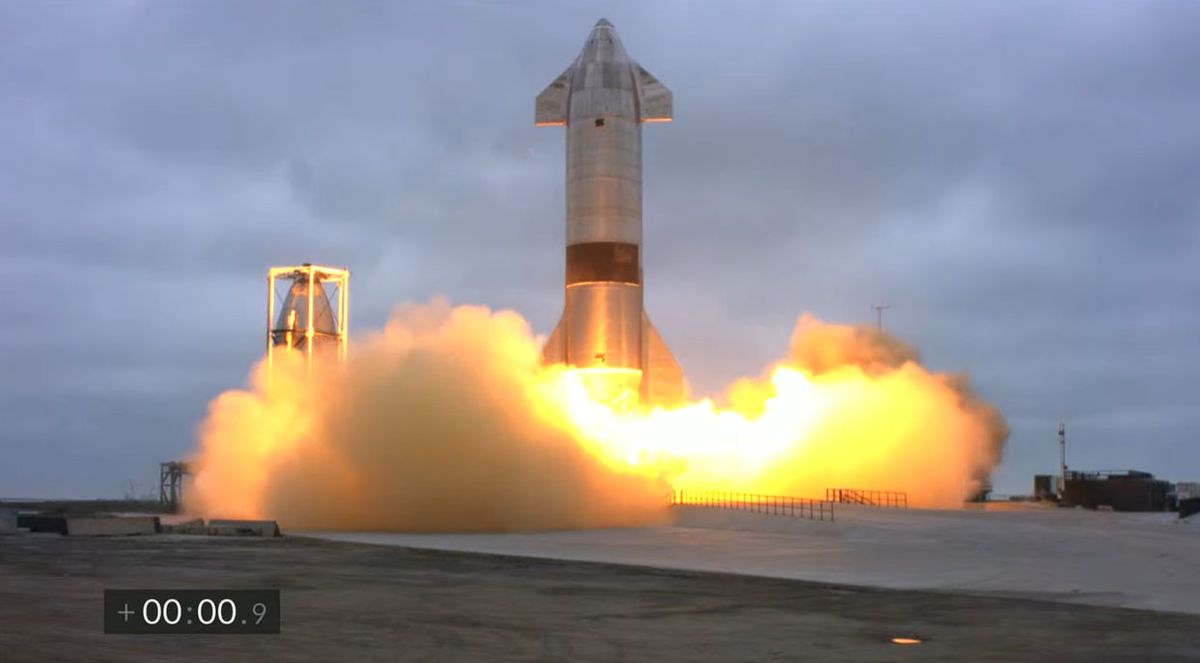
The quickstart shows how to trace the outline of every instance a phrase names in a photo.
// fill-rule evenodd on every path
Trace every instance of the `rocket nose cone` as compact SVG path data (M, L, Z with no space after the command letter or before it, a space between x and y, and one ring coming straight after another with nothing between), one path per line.
M625 62L629 59L612 24L606 19L601 18L588 36L577 62Z

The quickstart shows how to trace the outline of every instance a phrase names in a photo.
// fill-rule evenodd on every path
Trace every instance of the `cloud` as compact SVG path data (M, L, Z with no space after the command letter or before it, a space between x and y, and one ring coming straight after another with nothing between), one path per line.
M1025 490L1029 475L1053 465L1053 425L1067 417L1082 467L1138 465L1178 480L1200 475L1192 378L1200 367L1195 259L1200 243L1200 130L1192 117L1200 99L1198 8L1179 3L800 4L781 2L735 8L715 3L612 3L605 7L631 54L675 91L676 122L645 129L647 303L695 387L709 391L758 368L786 348L791 321L804 309L845 323L870 320L872 303L891 303L884 321L937 369L969 371L979 391L1008 416L1014 431L998 480L1006 491ZM0 368L9 379L0 387L1 451L19 459L0 471L0 493L93 495L117 493L124 477L153 477L153 464L190 449L199 412L212 394L237 382L259 350L263 269L269 264L312 260L349 265L354 271L354 328L377 326L395 302L442 293L457 301L516 308L545 333L561 306L562 131L532 127L532 98L575 54L598 12L576 5L472 2L337 7L323 3L128 3L70 7L29 2L0 7L0 276L9 286ZM87 468L69 482L41 470L59 461ZM95 457L80 451L83 430Z

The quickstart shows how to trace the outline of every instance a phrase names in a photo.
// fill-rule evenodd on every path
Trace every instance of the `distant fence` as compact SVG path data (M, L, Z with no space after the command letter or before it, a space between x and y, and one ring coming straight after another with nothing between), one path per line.
M897 491L886 491L835 488L826 490L826 499L831 502L893 508L908 508L907 492Z
M825 521L834 521L833 502L814 499L785 496L752 494L739 492L678 490L671 493L670 506L693 506L743 511Z

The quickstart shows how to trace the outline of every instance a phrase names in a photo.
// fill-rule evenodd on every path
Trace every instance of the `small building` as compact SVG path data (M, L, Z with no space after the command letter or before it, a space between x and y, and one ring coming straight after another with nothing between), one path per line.
M993 494L993 487L990 481L985 480L981 482L977 490L967 498L966 502L975 503L981 503L989 501Z
M1038 501L1052 501L1058 499L1058 482L1059 477L1055 475L1034 475L1033 498Z
M1200 482L1189 481L1187 482L1177 482L1175 485L1175 491L1178 499L1181 500L1193 498L1200 498Z
M1068 471L1065 477L1065 484L1060 503L1066 507L1101 508L1110 508L1115 511L1167 511L1172 509L1168 496L1172 488L1168 482L1156 479L1151 473L1133 470L1088 472Z

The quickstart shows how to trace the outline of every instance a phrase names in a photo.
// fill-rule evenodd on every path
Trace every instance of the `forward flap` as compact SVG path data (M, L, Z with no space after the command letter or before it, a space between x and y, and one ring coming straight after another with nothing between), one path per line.
M673 120L673 94L651 74L644 68L639 65L635 69L639 98L640 120L644 122L666 122Z
M574 69L574 64L567 69L536 97L535 108L535 126L560 126L566 124L568 112L568 105L570 94L570 78Z

